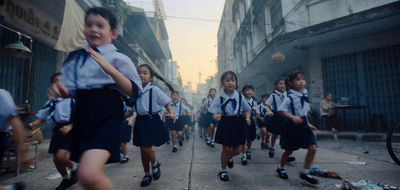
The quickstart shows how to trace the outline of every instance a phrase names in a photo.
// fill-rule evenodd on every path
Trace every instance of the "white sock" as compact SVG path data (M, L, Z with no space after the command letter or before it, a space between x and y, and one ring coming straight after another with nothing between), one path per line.
M158 163L158 161L156 161L156 162L152 164L152 168L156 167ZM158 168L154 168L156 169L152 169L153 173L154 173L158 172Z
M220 172L227 172L227 170L225 169L221 169Z
M242 157L245 158L247 158L246 153L242 153Z
M278 168L279 169L284 169L284 166L281 166L279 163Z
M145 172L145 176L151 176L151 173L149 172Z
M302 168L301 173L305 174L309 174L310 172L310 170L308 169L303 169Z
M178 146L176 145L172 146L176 148Z
M71 171L76 171L78 168L78 164L74 162L73 163L73 168L72 166Z

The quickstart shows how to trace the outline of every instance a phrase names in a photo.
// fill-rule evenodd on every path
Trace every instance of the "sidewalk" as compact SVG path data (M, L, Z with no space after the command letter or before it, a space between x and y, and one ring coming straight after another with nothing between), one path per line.
M386 137L387 133L381 132L382 133L374 132L365 133L359 132L347 132L333 133L329 131L316 131L314 133L318 141L319 140L348 140L357 141L376 142L386 142Z

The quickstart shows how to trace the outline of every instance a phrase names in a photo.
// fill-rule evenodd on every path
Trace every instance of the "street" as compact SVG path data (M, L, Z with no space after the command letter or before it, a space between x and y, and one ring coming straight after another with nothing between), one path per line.
M342 180L317 177L321 183L317 185L311 185L299 178L298 174L303 165L306 150L294 151L296 161L287 165L286 170L289 176L289 180L279 179L275 172L282 150L276 147L276 153L273 159L268 158L268 150L260 150L260 141L254 140L252 151L252 158L246 166L241 165L240 156L234 157L235 164L233 169L228 169L230 182L222 182L217 175L220 168L220 160L221 146L216 144L215 148L211 148L206 145L204 139L199 138L196 132L196 137L184 142L183 146L178 148L177 153L171 153L172 145L164 145L158 148L154 148L157 158L161 163L162 176L158 181L154 181L147 187L140 187L140 182L144 174L141 163L139 149L129 143L129 162L125 164L110 164L106 166L105 173L113 182L115 189L190 189L194 190L201 189L236 189L240 190L247 189L337 189L334 184L340 184ZM329 169L337 173L343 178L355 182L365 179L400 187L399 175L400 167L393 162L387 152L384 142L366 142L322 140L318 143L318 151L313 166L318 166L320 170ZM22 173L22 175L4 180L0 184L8 184L18 181L23 181L28 185L27 190L48 189L55 189L62 179L48 180L46 177L57 172L49 155L45 155L47 150L48 140L39 147L42 160L38 161L37 170ZM351 160L352 156L359 156L360 161L366 161L366 165L355 165L344 163ZM73 190L82 189L78 183L69 189Z

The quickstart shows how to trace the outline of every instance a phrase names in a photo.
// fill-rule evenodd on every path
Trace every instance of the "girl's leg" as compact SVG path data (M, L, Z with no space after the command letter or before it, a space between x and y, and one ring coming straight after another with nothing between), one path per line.
M172 131L171 132L171 137L172 145L174 145L175 146L177 142L176 141L176 131L174 130Z
M273 134L271 140L271 147L274 147L277 139L278 137L278 135Z
M262 142L268 142L269 138L267 140L267 131L265 127L262 127L261 130L261 136Z
M99 149L92 149L84 152L81 157L80 161L80 165L78 171L78 175L79 181L83 188L87 190L100 190L98 189L107 190L113 190L112 181L104 175L104 167L110 156L110 154L107 150Z
M214 128L215 129L213 124L210 124L210 125L207 130L208 130L207 133L208 131L208 136L211 140L212 142L214 138L214 130L215 132Z
M183 135L183 132L182 131L178 131L178 138L181 139L182 139Z
M121 144L121 151L124 157L128 156L127 155L127 143L123 142Z
M150 168L149 163L150 161L148 151L147 151L145 146L141 146L140 148L141 154L141 159L144 172L146 173L150 172Z
M304 165L304 169L308 169L310 168L315 156L317 149L316 145L314 144L312 145L310 145L307 147L308 151L306 156Z
M285 150L283 154L282 155L280 163L280 166L278 166L283 168L286 164L287 160L289 157L293 152L294 151L289 150Z
M232 156L236 156L240 154L241 152L241 150L242 146L244 146L245 148L245 145L240 146L236 146L231 148L230 156L231 155Z
M57 169L57 170L61 175L62 176L67 176L68 174L66 167L70 168L71 169L73 168L73 164L71 160L68 157L68 155L69 151L61 149L59 149L55 155L54 153L53 161Z
M226 169L227 164L230 156L231 156L231 147L227 146L223 146L223 148L221 154L221 167L222 169Z
M247 150L250 150L252 145L252 141L246 141Z

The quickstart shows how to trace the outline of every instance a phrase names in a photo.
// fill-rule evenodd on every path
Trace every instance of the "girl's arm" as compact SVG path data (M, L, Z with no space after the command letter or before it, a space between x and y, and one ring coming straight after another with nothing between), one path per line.
M268 116L271 117L274 115L269 106L265 106Z
M129 117L133 114L133 111L127 110L124 115L124 119L128 118Z
M72 130L73 125L71 122L71 124L64 126L58 130L62 131L60 132L65 135L68 134L69 131Z
M130 126L133 126L133 123L136 118L136 115L133 116L132 115L128 122L129 127Z
M250 112L249 111L245 111L244 114L246 119L246 123L249 127L251 125Z
M169 118L170 116L173 120L173 123L177 122L176 121L176 117L173 110L171 105L169 103L164 107L168 110L169 114Z
M220 121L222 116L221 113L217 113L219 114L212 114L213 119L218 122Z
M45 120L41 119L42 118L38 118L33 122L29 123L29 127L32 129L33 129L37 126L43 123Z
M313 130L319 130L317 128L310 123L308 117L306 117L308 126Z
M90 54L90 55L100 66L104 71L106 74L110 75L122 91L129 96L133 98L135 97L131 81L126 77L123 75L106 60L99 54L91 48L86 51Z
M296 124L301 124L303 121L303 119L297 116L295 116L286 112L282 111L279 111L279 114L284 117L291 120Z

